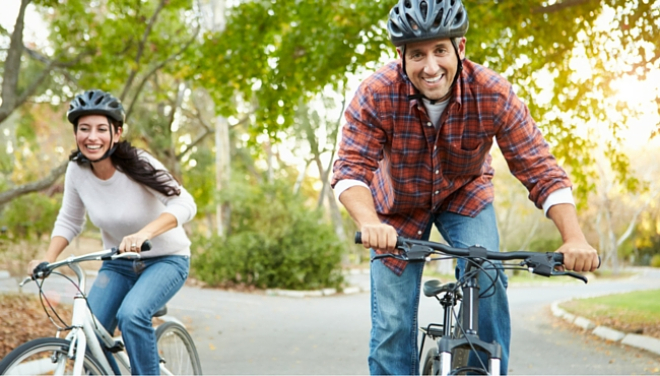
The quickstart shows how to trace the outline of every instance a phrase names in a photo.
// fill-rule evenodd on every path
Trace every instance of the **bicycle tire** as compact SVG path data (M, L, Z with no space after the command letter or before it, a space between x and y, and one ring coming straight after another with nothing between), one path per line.
M66 358L69 349L70 341L60 338L40 338L25 343L15 349L5 356L0 362L0 375L44 375L53 373L58 364L59 360L64 360L66 363L64 371L64 375L70 375L73 370L73 365L74 361ZM86 375L104 375L103 368L96 358L87 351L83 363L83 370Z
M181 324L170 321L158 326L156 330L157 345L160 358L163 365L168 371L175 375L202 375L201 363L194 343L191 336Z
M421 375L439 375L439 370L433 368L434 358L438 355L438 349L434 346L428 350L426 355L422 364L423 365Z

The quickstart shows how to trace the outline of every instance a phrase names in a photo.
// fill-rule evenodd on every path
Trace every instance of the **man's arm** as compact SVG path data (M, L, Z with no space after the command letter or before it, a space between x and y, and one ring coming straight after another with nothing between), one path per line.
M362 243L365 248L371 248L392 251L396 248L397 232L392 226L382 223L378 217L370 189L357 185L347 189L340 194L339 200L345 207L360 229L362 236Z
M570 204L557 204L549 208L547 212L548 217L554 222L562 237L563 245L556 251L564 254L564 264L567 269L582 272L592 271L596 270L599 265L597 251L589 245L579 225L575 206Z

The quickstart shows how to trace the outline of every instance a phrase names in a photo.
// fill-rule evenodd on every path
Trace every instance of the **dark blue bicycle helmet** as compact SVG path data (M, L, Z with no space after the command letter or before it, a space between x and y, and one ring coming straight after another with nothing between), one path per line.
M387 26L391 42L397 47L410 43L434 39L453 38L464 37L467 31L469 24L467 13L461 0L400 0L391 10Z
M125 121L125 111L120 101L112 95L101 90L89 90L76 96L71 103L67 115L68 120L75 125L80 117L86 115L104 115L123 124Z

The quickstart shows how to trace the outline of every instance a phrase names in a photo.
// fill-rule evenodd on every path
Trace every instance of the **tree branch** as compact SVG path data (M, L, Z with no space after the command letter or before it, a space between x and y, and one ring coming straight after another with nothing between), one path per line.
M128 109L126 113L126 119L128 119L132 111L133 107L146 83L158 70L162 68L168 63L183 53L193 43L196 38L198 34L200 29L197 28L193 36L181 49L153 67L145 76L141 81ZM133 77L131 80L135 78Z
M51 171L48 176L40 180L19 186L4 192L0 193L0 206L20 196L25 194L42 190L49 187L56 182L59 177L64 174L68 165L69 161L67 160Z
M23 42L24 19L26 7L31 0L21 0L19 11L10 40L10 44L4 64L4 69L2 87L2 92L0 95L2 102L0 106L0 124L16 109L18 84L18 80L20 69L22 52L24 47Z
M161 10L164 8L165 4L168 0L161 0L153 15L152 15L146 28L141 41L138 46L138 52L135 59L135 68L132 69L119 99L123 102L126 95L136 75L139 68L141 58L149 35L154 25Z

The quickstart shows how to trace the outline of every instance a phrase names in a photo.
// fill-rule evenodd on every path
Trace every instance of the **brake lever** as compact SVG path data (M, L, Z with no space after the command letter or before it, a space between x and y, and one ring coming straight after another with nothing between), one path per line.
M25 284L30 282L33 281L32 277L26 277L19 283L19 287L23 287Z
M429 247L418 245L413 245L411 249L407 253L407 257L409 262L421 262L428 261L429 255L433 253L433 249Z
M555 276L555 275L559 276L564 275L569 276L582 281L586 284L588 283L588 279L583 275L574 272L568 271L553 271L552 275Z

